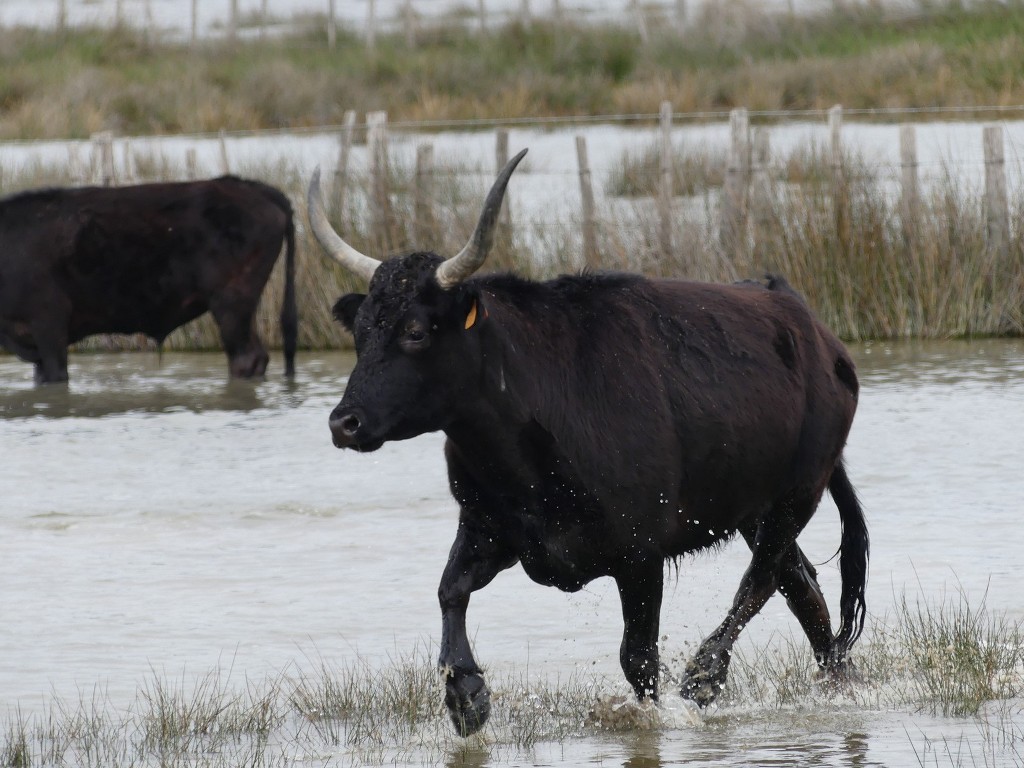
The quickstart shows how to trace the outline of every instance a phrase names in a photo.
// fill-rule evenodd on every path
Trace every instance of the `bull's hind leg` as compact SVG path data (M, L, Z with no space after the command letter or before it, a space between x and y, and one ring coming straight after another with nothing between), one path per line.
M623 637L620 648L620 663L624 673L639 699L650 698L657 700L659 659L658 638L664 578L662 559L656 559L639 565L631 563L628 574L616 576L624 623Z
M798 544L794 542L783 559L780 567L778 592L787 600L787 605L800 624L811 645L819 669L826 670L832 662L834 637L831 628L831 618L827 604L817 580L816 570L801 550ZM753 551L755 530L740 531Z
M781 565L779 591L784 596L791 611L798 620L810 643L826 690L837 692L845 689L851 682L851 667L845 655L845 648L832 632L830 612L816 577L816 570L795 542Z
M774 508L757 527L751 536L752 560L742 578L729 614L719 627L703 641L694 658L687 664L681 688L681 695L703 707L711 704L719 694L726 680L732 647L742 630L759 611L779 586L782 565L798 534L809 517L808 508L812 511L815 505L798 505L790 503Z

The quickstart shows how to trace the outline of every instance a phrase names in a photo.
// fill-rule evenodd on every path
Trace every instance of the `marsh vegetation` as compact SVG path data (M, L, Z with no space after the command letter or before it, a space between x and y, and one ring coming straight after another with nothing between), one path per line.
M750 197L745 249L739 254L725 250L717 232L724 157L715 151L680 147L674 161L679 186L672 251L664 253L659 240L659 219L653 201L658 175L648 152L610 160L614 167L598 213L596 251L587 260L598 268L635 270L651 276L680 276L716 282L755 278L768 272L784 275L838 334L847 340L1011 336L1024 335L1024 233L1013 227L1004 251L990 248L986 205L981 191L965 182L951 169L924 187L910 238L890 171L848 152L838 175L825 148L805 147L773 160L760 195ZM368 215L373 181L358 171L347 176L343 210L336 205L331 215L335 225L355 247L373 254L389 254L427 243L441 254L461 249L478 214L480 170L458 164L436 168L430 187L429 233L418 218L415 170L394 161L390 167L387 219ZM306 178L298 165L284 161L249 165L238 172L283 188L294 204L298 226L297 289L300 311L300 349L329 349L350 344L327 310L340 294L364 288L326 260L304 225ZM528 212L513 219L510 231L499 236L486 270L513 270L540 279L579 269L583 263L577 219L553 222ZM268 283L257 320L260 336L279 347L278 315L284 283L280 263ZM167 349L216 349L220 343L213 321L207 316L176 331L165 343ZM3 176L4 192L41 185L74 183L63 166ZM148 342L136 337L100 337L85 341L78 349L133 349ZM182 178L185 171L153 158L139 158L135 167L155 169L148 178ZM1024 221L1024 199L1009 199L1009 221ZM575 179L561 181L571 195Z
M114 706L99 689L74 701L52 701L43 714L8 713L0 723L0 767L13 768L36 766L282 766L304 761L361 764L456 761L460 753L483 751L493 759L527 754L546 742L569 743L603 734L715 727L715 722L747 718L754 710L863 712L920 711L977 724L987 735L984 750L959 765L992 765L1024 750L1020 698L1024 693L1024 626L959 597L937 604L903 599L894 615L873 623L873 633L855 657L860 679L840 691L823 686L803 639L778 642L768 650L736 654L721 704L703 714L677 700L672 692L683 659L666 659L662 671L666 702L659 707L637 704L619 682L577 673L567 679L534 679L526 669L494 677L494 715L482 735L465 741L454 736L443 707L443 686L434 668L432 648L420 647L377 666L357 657L335 662L321 658L312 670L258 681L237 681L218 671L194 680L169 680L156 674L141 683L135 701L126 708Z

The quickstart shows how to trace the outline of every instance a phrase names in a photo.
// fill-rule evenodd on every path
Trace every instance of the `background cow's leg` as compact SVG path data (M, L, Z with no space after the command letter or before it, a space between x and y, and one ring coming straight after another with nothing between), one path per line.
M733 644L746 624L756 615L779 586L782 563L790 552L797 535L810 516L806 509L813 511L815 505L787 503L773 508L752 534L752 560L743 576L731 609L725 620L701 645L695 657L687 664L681 689L682 695L703 707L712 703L725 683Z
M51 307L50 312L44 320L33 324L32 331L38 354L38 358L35 363L34 379L37 384L64 383L68 382L68 339L66 330L68 320L67 316L57 313Z
M518 559L501 550L494 542L498 537L475 534L465 522L460 522L459 530L451 549L448 562L442 576L438 594L442 615L442 633L440 646L439 667L446 686L445 702L456 728L463 737L474 733L484 725L490 713L489 692L484 682L482 673L473 656L466 629L466 614L471 593L487 585L499 572L513 566Z
M659 660L658 638L663 591L664 563L659 557L652 561L639 564L630 564L628 573L615 578L620 597L624 624L623 636L620 648L620 663L626 678L633 688L639 699L650 698L657 700Z
M784 596L791 611L798 620L810 643L819 668L826 670L832 658L833 635L829 610L817 579L815 569L795 541L781 562L778 591ZM753 551L755 530L740 531Z
M216 301L211 303L210 309L218 326L224 348L229 360L229 375L235 378L250 378L264 375L269 360L269 356L255 331L254 320L256 302L248 299L232 301Z
M34 379L37 384L65 383L69 380L67 368L68 364L67 351L65 347L60 350L43 350L40 360L35 363L35 372Z

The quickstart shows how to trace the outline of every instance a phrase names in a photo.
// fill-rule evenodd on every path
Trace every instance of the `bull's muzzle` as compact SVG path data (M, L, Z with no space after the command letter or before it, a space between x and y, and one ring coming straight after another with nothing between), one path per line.
M356 446L358 434L363 425L362 420L357 412L352 410L339 411L337 408L330 416L329 425L334 445L338 448L350 448Z

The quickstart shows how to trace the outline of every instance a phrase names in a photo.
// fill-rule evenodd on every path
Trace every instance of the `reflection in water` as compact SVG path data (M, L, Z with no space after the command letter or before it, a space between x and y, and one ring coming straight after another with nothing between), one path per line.
M444 764L449 768L483 768L491 764L491 754L489 750L474 744L471 745L467 744L463 748L450 753Z
M627 757L622 764L623 768L661 768L662 764L660 749L661 736L658 731L650 730L624 734L624 744Z
M1024 373L1024 340L985 339L975 341L959 340L892 342L873 342L850 346L855 359L862 385L881 384L906 386L923 383L950 384L965 382L1002 384L1019 382Z
M38 386L31 379L31 367L11 358L0 358L0 381L9 385L0 388L0 418L65 417L95 418L128 413L163 413L181 410L196 412L215 410L251 411L264 405L258 389L265 380L238 380L227 377L222 354L144 353L74 355L70 369L70 383ZM286 393L294 393L297 385L282 378Z
M850 731L843 736L844 745L844 749L848 758L848 764L849 768L868 768L879 764L868 760L868 738L866 734L858 731Z

